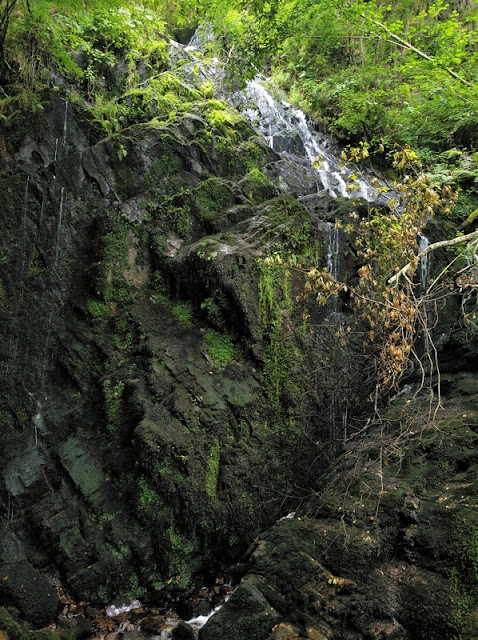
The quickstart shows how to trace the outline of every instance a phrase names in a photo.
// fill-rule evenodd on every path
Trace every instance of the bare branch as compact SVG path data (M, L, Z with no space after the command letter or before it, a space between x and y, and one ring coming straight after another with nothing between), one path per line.
M474 240L478 240L478 230L475 231L466 235L457 237L450 240L443 240L429 245L416 256L414 260L408 263L388 280L388 285L397 285L401 277L408 275L413 270L414 264L431 252L437 249L445 247L447 248L463 242L469 242Z

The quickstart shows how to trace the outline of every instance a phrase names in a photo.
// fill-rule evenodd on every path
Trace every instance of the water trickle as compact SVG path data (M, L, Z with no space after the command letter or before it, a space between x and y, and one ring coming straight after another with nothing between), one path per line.
M420 288L422 292L426 291L428 280L428 255L426 255L421 258L419 266L419 276ZM419 248L419 253L425 250L430 244L429 240L424 234L420 233L418 234Z
M55 251L55 261L54 265L56 271L59 266L60 251L61 239L61 235L63 215L66 198L65 188L61 188L59 214L58 216L57 233Z
M339 276L340 251L340 232L334 223L327 222L326 233L326 263L327 269L332 277L337 280Z
M467 267L468 266L478 265L478 243L475 241L468 245L466 251L465 255Z
M63 148L65 148L67 139L67 134L68 128L67 130L68 114L68 106L69 104L67 100L65 100L65 110L64 114L63 131L63 138L62 145L63 143Z
M28 209L29 190L30 180L30 175L28 175L26 179L22 212L21 250L21 257L20 280L19 287L18 306L21 306L23 302L25 281L25 274L27 259L27 244L28 236L27 231Z
M45 200L43 196L42 198L40 210L40 214L38 226L38 240L40 240L42 231L45 205Z
M32 424L34 429L35 443L38 444L38 434L45 432L45 426L42 413L42 403L39 401L37 401L37 410L36 414L32 418Z
M27 221L28 203L29 191L30 179L30 175L27 175L26 183L25 188L24 195L24 199L22 215L22 220L24 239L26 238L26 229Z
M40 369L39 373L40 389L43 393L45 388L46 374L48 367L49 362L49 358L53 355L50 349L52 326L54 311L54 307L52 307L48 315L48 318L46 323L45 340L44 338L43 348L39 360Z

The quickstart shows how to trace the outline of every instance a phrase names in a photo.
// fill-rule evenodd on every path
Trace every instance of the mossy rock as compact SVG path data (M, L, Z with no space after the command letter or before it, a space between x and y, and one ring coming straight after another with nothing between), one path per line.
M279 191L265 175L265 174L255 167L239 182L239 185L246 196L253 204L259 204L267 200L269 200L279 195Z
M212 221L222 212L234 205L236 200L231 183L221 178L213 177L204 181L195 189L194 198L196 209L201 219L205 221Z

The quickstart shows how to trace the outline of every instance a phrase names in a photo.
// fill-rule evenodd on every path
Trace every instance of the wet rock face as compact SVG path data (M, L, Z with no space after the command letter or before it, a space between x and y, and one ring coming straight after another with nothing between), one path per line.
M290 484L301 443L296 414L302 378L308 377L293 329L303 309L293 318L290 295L300 291L300 277L289 284L265 278L257 261L280 249L298 256L319 251L324 235L297 200L287 193L287 166L239 114L220 102L204 98L181 81L194 100L189 111L166 120L131 122L126 137L105 136L95 128L87 111L64 95L52 94L42 127L20 126L6 138L0 173L2 235L0 272L3 294L0 305L2 401L0 441L5 452L0 493L4 516L2 559L6 562L26 561L44 571L57 567L74 594L97 603L121 593L140 594L144 590L159 591L168 583L181 588L188 584L194 572L237 558L257 532L275 518L277 497ZM311 417L319 412L314 400L300 407Z
M269 603L265 597L261 588L265 586L265 581L262 577L251 574L244 579L234 593L233 600L225 611L224 608L214 615L200 633L201 640L218 640L222 638L227 638L231 640L239 640L243 638L265 637L274 624L279 620L279 615Z
M300 264L333 264L327 240L332 219L345 215L351 204L327 195L322 178L304 160L291 162L282 151L300 152L305 143L292 136L279 142L279 156L236 111L184 84L184 75L177 86L191 101L187 112L155 113L154 101L141 105L141 118L128 122L127 135L106 135L95 128L90 114L67 96L52 95L42 126L19 128L5 137L0 166L1 222L0 374L3 386L0 427L2 449L0 547L6 581L0 592L1 603L12 604L36 626L52 619L57 602L45 575L57 570L74 595L97 604L121 596L177 599L196 573L214 575L216 564L236 562L253 538L289 507L290 486L313 486L335 452L342 404L360 411L368 391L356 351L344 355L326 311L303 299L304 279L299 270L286 273L273 262L279 254ZM402 613L408 608L434 631L446 624L446 590L434 560L450 560L433 534L435 522L444 522L442 507L433 508L411 486L381 497L382 525L374 525L375 504L365 501L359 527L352 505L347 507L347 535L343 528L343 494L324 495L313 519L280 522L264 535L250 557L250 572L229 603L200 633L205 640L283 638L299 633L309 638L421 638L423 626L410 624ZM368 486L379 473L373 463L362 466ZM464 612L469 606L463 586L457 586ZM341 273L355 268L350 256L340 265ZM338 401L334 387L347 388L347 399ZM359 504L368 493L347 490ZM462 384L462 392L474 396L474 385ZM175 633L187 637L191 630L182 624ZM339 176L328 187L340 191ZM307 316L319 330L309 332ZM433 483L434 471L422 483Z
M429 423L426 400L414 398L412 389L392 405L384 416L390 427L386 443L372 428L366 442L355 443L328 476L322 492L312 499L303 515L281 520L260 536L248 552L249 571L244 579L244 586L252 579L265 600L264 608L273 607L280 622L266 629L254 628L247 637L256 640L283 638L326 638L330 640L365 638L435 639L475 638L478 628L476 613L476 575L469 565L476 556L477 521L475 499L478 480L476 444L478 427L475 395L476 374L465 373L448 382L442 408ZM229 637L227 630L232 622L237 629L251 619L249 608L233 595L215 619L211 619L201 633L201 638ZM401 421L407 417L410 431L406 437L400 430ZM396 459L392 449L397 436L400 441L400 459ZM380 466L378 452L381 443L385 464Z

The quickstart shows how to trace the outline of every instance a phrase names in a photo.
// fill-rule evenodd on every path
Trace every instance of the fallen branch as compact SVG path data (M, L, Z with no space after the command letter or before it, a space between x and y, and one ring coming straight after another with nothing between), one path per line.
M388 283L390 285L397 285L401 277L406 276L411 273L418 262L431 252L437 249L445 247L447 248L463 242L468 242L476 239L478 242L478 230L475 231L466 235L457 237L450 240L442 240L429 245L416 256L413 261L411 261L407 264L395 274L389 278Z

